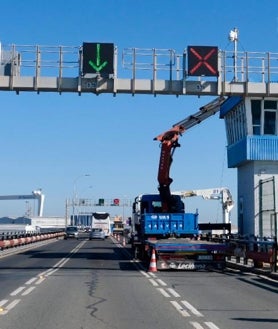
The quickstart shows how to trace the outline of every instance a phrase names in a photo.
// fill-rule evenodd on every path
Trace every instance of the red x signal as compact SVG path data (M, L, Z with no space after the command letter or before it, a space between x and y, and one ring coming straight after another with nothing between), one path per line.
M188 76L218 76L218 47L200 46L188 46Z

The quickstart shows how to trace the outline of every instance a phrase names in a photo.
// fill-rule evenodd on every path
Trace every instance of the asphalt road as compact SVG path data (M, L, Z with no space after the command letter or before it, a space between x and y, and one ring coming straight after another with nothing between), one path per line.
M89 241L85 238L78 240L58 240L40 247L0 259L0 329L20 328L25 329L63 329L87 329L91 328L102 329L127 329L132 327L146 329L178 328L235 329L276 329L278 322L277 294L278 290L278 283L259 276L232 271L223 273L211 272L195 272L173 271L149 273L129 257L128 248L123 248L113 238L102 241Z

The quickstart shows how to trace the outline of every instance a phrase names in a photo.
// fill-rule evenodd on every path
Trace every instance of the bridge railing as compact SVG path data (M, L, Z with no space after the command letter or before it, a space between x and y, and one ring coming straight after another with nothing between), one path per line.
M41 76L50 77L75 77L79 76L80 66L80 47L62 46L15 45L2 46L0 66L2 66L2 72L7 73L3 75L20 76L28 76L37 77Z
M261 83L269 82L269 83L273 82L278 83L278 53L262 52L238 52L235 57L235 53L230 51L223 51L220 56L221 60L221 67L220 71L223 75L223 81L230 82L228 81L239 82L263 82Z
M246 264L250 263L250 259L252 261L255 268L261 268L265 267L270 269L270 270L277 273L277 242L275 238L267 240L262 238L257 240L245 239L230 239L229 241L230 249L230 253L228 257L235 257L237 263L241 263Z
M255 268L267 268L274 272L277 272L278 258L278 252L277 254L278 247L276 238L255 238L249 239L232 235L224 234L201 234L201 240L210 241L220 243L226 243L228 247L226 256L228 261L234 260L235 262L243 265L247 265L251 266Z
M138 48L124 48L120 56L119 51L116 46L114 56L114 60L116 68L114 78L118 75L122 75L132 79L148 79L152 80L163 79L172 81L177 80L207 80L214 81L218 79L223 82L247 82L278 83L278 53L264 52L251 52L239 51L235 54L234 51L225 51L219 50L218 57L218 64L219 77L202 77L188 76L187 59L186 49L183 53L179 53L172 49ZM2 45L0 51L0 75L5 75L27 77L56 77L60 78L67 77L80 77L82 69L82 46L59 46L37 45L13 45Z

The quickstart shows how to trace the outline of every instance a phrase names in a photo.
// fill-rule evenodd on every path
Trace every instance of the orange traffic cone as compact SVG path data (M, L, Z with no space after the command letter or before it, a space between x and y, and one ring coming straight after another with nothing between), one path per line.
M155 249L153 249L152 252L151 258L149 266L149 270L147 271L152 272L157 272L156 259Z

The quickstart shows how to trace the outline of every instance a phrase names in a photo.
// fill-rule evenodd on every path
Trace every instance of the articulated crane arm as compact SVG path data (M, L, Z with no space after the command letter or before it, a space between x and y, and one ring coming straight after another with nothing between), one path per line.
M198 112L177 123L169 130L161 134L153 139L161 142L161 151L159 163L158 176L159 187L158 188L160 194L162 205L162 212L170 212L174 206L173 201L170 190L170 184L174 181L170 177L170 169L173 159L173 155L176 148L181 146L178 142L179 137L188 129L200 123L220 110L220 106L224 103L225 99L224 97L218 97L218 98L204 106L200 108Z
M220 200L222 207L223 223L227 223L226 224L230 223L230 213L232 209L234 206L234 202L232 196L232 195L229 189L225 187L219 187L221 188L201 189L194 190L180 191L176 191L171 194L182 196L181 197L181 198L185 198L189 197L200 196L204 199L207 200Z
M162 205L162 212L171 212L172 205L172 201L170 189L170 184L174 181L170 177L170 169L173 159L173 155L176 148L181 146L178 142L179 136L186 130L181 126L174 126L173 128L166 132L153 139L161 141L161 151L159 164L158 177L159 186L158 189L160 194Z

